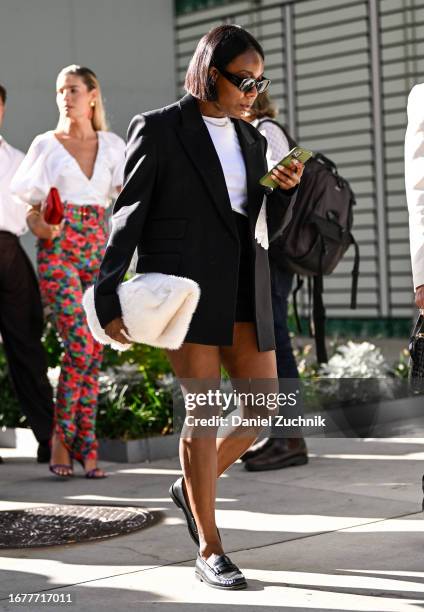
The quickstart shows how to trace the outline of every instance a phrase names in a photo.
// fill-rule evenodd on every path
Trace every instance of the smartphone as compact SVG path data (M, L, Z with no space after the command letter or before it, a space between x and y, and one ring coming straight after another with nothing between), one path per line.
M289 153L259 180L260 184L267 187L274 188L278 187L278 184L274 180L271 175L273 169L280 165L287 167L289 167L292 161L293 160L297 160L303 163L305 163L313 156L312 152L303 148L299 146L296 146L288 152Z

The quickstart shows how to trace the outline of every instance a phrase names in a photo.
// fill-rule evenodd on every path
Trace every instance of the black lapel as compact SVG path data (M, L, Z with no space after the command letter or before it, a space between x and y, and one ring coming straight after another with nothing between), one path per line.
M250 225L253 237L257 219L263 199L264 193L264 188L259 184L259 180L266 172L266 161L264 156L259 134L253 136L244 120L233 120L238 136L246 167L248 200L247 207Z
M179 101L182 118L182 122L177 131L184 148L197 169L209 192L223 220L233 234L237 234L237 230L232 213L231 205L220 161L206 126L203 121L195 98L189 94Z

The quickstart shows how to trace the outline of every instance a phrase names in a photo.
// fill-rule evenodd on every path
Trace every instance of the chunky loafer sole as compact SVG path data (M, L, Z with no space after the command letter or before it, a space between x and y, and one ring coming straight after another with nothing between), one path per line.
M209 586L216 589L225 590L239 590L247 588L247 584L246 580L236 583L232 585L224 585L221 583L217 583L209 581L200 571L196 569L195 572L195 576L199 581L203 582Z

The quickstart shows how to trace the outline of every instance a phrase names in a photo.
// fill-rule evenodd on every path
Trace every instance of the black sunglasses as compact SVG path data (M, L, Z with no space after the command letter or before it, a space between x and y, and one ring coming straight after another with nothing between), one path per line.
M243 92L247 92L253 89L253 87L256 87L258 94L265 92L271 84L271 80L263 77L260 79L255 79L252 77L240 77L225 70L218 67L216 67L219 72L230 82L236 86L239 90Z

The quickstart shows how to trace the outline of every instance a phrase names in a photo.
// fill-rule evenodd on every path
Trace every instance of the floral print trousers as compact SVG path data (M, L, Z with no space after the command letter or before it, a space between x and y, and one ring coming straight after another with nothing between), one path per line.
M80 460L97 458L97 442L95 432L98 392L98 382L103 350L103 346L93 339L88 327L82 303L83 294L86 288L95 282L106 245L107 235L107 226L104 208L96 205L84 206L72 204L65 204L64 226L61 235L51 241L39 240L37 257L41 293L44 305L49 309L56 329L63 343L64 353L56 395L54 429L73 457Z

